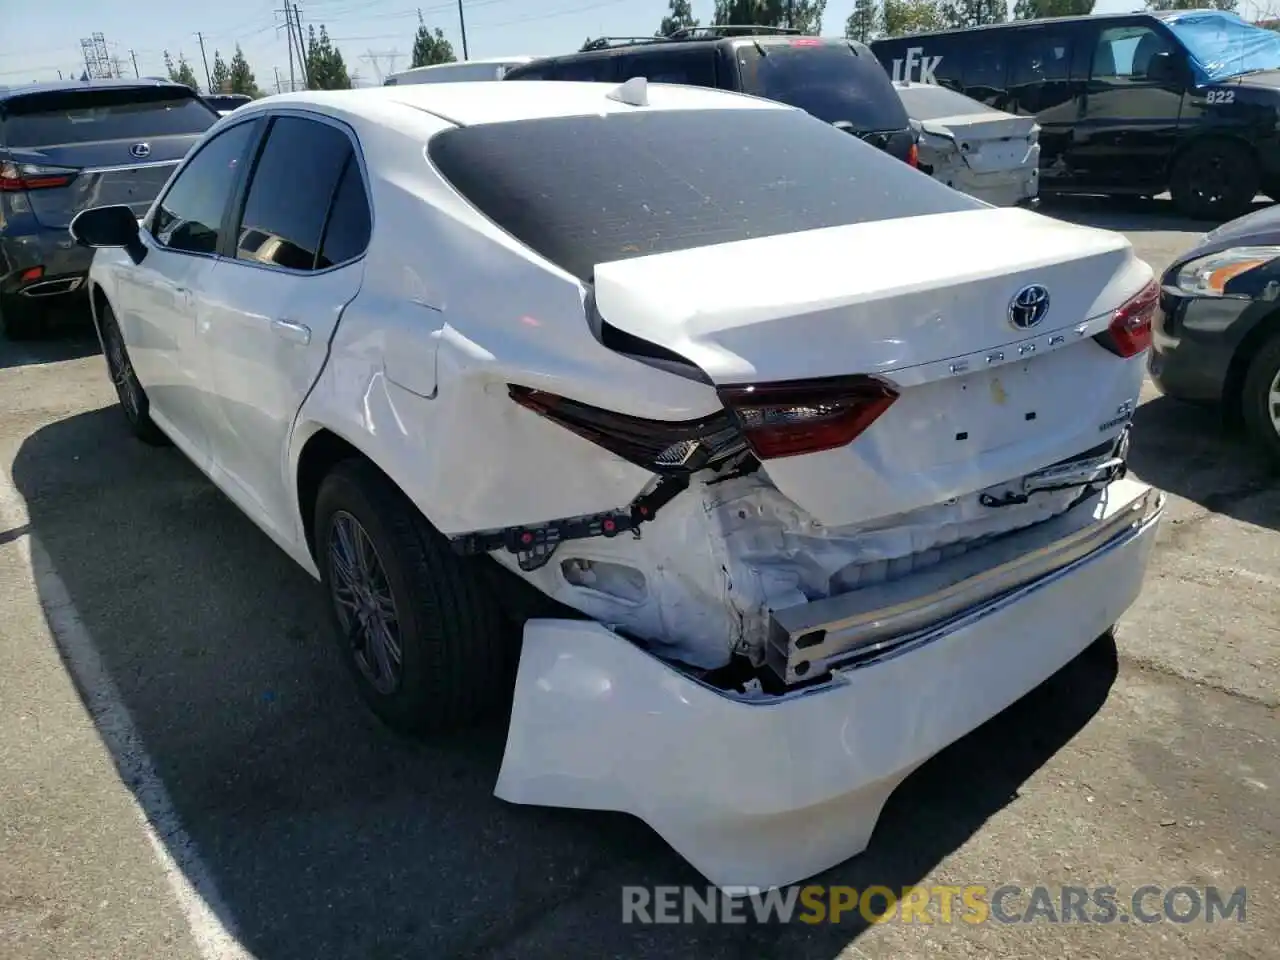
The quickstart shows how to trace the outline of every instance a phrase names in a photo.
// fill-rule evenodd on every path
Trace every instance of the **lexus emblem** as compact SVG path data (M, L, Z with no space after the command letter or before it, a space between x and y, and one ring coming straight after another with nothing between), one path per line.
M1047 314L1050 302L1049 290L1040 285L1030 285L1020 289L1010 302L1008 310L1009 323L1016 329L1025 330L1036 326L1042 322Z
M136 159L144 159L150 155L151 149L148 143L144 142L140 142L132 145L129 149L130 155Z

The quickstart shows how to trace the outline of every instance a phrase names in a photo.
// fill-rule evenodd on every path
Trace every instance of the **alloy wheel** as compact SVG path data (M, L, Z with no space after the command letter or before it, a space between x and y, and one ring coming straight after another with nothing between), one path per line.
M350 512L338 511L332 518L327 551L332 599L340 626L351 647L351 653L360 672L379 693L387 695L395 692L401 682L403 667L399 614L382 561L371 538L361 523Z
M110 376L124 410L131 421L136 421L140 415L141 403L137 381L121 336L115 322L109 322L105 325L106 341L105 348Z

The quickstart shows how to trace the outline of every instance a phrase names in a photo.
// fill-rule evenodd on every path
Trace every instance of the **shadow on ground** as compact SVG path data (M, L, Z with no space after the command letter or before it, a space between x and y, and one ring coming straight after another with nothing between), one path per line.
M1280 472L1270 465L1239 426L1228 422L1218 409L1185 403L1161 396L1140 405L1133 419L1133 438L1129 458L1130 467L1143 480L1170 493L1203 506L1208 510L1256 525L1280 530L1280 518L1275 499L1258 496L1280 486Z
M175 451L146 449L126 436L114 409L78 415L41 430L24 442L14 465L14 480L28 503L30 526L72 599L128 709L241 939L258 960L418 957L750 957L833 956L866 927L861 920L833 927L740 925L644 926L621 924L622 884L705 884L643 824L626 816L508 806L491 795L504 741L503 724L427 743L408 743L387 733L361 708L327 642L317 588ZM820 877L821 882L897 888L914 883L1017 797L1022 784L1085 725L1104 702L1117 671L1114 645L1105 638L1030 695L920 768L891 799L868 852Z
M1040 202L1040 212L1053 217L1082 225L1130 233L1180 231L1207 232L1219 226L1220 222L1195 220L1182 216L1175 209L1171 200L1163 198L1080 196L1044 196ZM1259 210L1271 205L1270 200L1259 196L1254 202L1252 210Z
M50 312L48 329L34 339L15 342L7 339L0 332L0 369L77 359L100 352L100 346L93 328L92 320L88 308L78 309L67 308Z

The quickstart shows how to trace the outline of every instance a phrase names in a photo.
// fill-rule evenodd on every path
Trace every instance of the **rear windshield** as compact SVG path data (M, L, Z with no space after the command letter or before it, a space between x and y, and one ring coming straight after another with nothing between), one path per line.
M796 106L829 123L848 121L858 132L899 130L908 126L907 116L886 72L874 55L858 56L847 43L818 41L810 37L790 41L743 44L737 51L744 92Z
M909 116L917 120L925 121L943 118L984 114L999 114L1001 111L951 90L932 84L914 84L896 88Z
M31 147L73 144L114 139L140 139L159 136L203 133L219 116L191 93L170 87L91 89L32 94L10 98L3 106L4 116L0 139L10 147Z
M584 281L590 280L596 264L698 247L848 224L979 208L982 204L917 171L901 161L799 111L780 109L649 111L520 121L452 128L431 138L428 155L440 171L478 210L530 248Z

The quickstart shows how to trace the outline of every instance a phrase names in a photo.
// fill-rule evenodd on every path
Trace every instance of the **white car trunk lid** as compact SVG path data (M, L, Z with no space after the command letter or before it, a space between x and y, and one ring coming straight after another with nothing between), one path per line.
M605 323L690 359L719 386L866 374L885 378L899 391L899 398L869 430L847 447L766 461L765 470L779 489L824 524L837 525L881 519L1003 483L1097 445L1122 427L1116 412L1136 399L1142 369L1111 354L1089 338L1107 327L1112 312L1150 280L1151 272L1119 234L1066 225L1020 209L986 209L825 229L601 264L595 269L595 300ZM1010 301L1030 284L1049 291L1049 310L1034 329L1018 329L1010 321Z
M936 119L922 122L921 127L926 135L937 137L954 144L965 164L976 173L987 173L1019 168L1026 163L1032 144L1031 136L1036 127L1034 118L995 114L980 114Z

